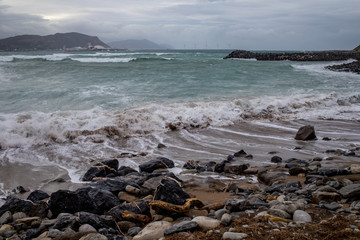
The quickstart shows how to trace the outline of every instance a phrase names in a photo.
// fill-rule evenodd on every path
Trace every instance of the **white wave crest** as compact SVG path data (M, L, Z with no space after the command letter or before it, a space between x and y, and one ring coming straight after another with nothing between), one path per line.
M85 63L123 63L130 62L134 60L136 60L136 58L98 58L94 57L90 58L76 58L70 57L71 60L80 62Z

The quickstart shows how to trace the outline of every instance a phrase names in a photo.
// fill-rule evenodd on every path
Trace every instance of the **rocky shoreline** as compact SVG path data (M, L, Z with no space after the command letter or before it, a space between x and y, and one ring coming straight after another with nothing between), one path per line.
M325 68L327 69L338 72L350 72L358 74L360 74L360 61L354 61L354 62L337 65L326 66L328 67Z
M347 51L336 50L330 51L324 51L302 52L253 52L242 50L235 50L225 57L224 59L234 58L247 59L254 59L262 61L277 61L281 60L300 61L341 61L345 60L352 59L360 60L360 52L355 50Z
M88 184L74 191L66 190L59 190L49 194L40 190L28 192L23 187L18 187L15 194L0 202L0 239L54 239L58 240L73 239L89 240L94 239L132 239L137 240L160 239L319 239L360 239L360 163L348 162L346 168L326 168L322 166L323 158L302 159L290 158L285 160L272 151L268 166L257 167L245 164L244 160L254 158L245 149L231 154L221 162L211 162L204 164L192 161L185 162L181 175L175 175L168 170L174 167L174 162L168 158L160 157L139 165L139 171L125 166L120 166L117 159L106 160L92 166L82 177ZM354 146L348 150L330 149L325 152L330 155L327 160L335 159L339 156L360 158L360 146ZM303 142L316 140L315 129L309 125L299 129L295 139Z

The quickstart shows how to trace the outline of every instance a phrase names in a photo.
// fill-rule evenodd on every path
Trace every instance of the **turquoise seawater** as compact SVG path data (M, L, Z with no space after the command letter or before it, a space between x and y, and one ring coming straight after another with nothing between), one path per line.
M0 53L0 113L14 113L30 111L40 111L45 112L75 110L86 110L98 107L111 110L121 110L137 107L141 107L149 103L162 104L167 103L194 102L228 100L238 98L272 96L291 96L301 94L357 93L360 88L359 76L351 74L336 73L325 70L324 66L333 63L297 63L288 61L270 62L263 62L247 60L223 60L229 51L211 51L124 52L44 52Z
M332 142L335 148L360 143L358 132L360 116L360 75L327 71L325 66L344 62L310 62L266 61L223 59L231 51L227 50L173 50L169 51L79 52L24 52L0 53L0 188L8 190L16 184L40 185L66 171L73 182L79 181L83 173L93 162L111 158L121 158L121 165L136 167L140 162L155 156L171 157L179 167L188 159L203 161L217 161L245 147L250 150L261 152L254 161L267 161L266 152L276 150L292 157L297 157L293 150L293 135L299 124L310 122L315 123L326 133L344 142ZM326 147L317 142L314 148L303 152L306 156L325 151ZM20 168L36 170L36 174L17 177L16 172ZM124 152L138 154L136 158L127 158ZM159 142L169 146L161 151L157 147ZM174 127L180 130L173 132Z

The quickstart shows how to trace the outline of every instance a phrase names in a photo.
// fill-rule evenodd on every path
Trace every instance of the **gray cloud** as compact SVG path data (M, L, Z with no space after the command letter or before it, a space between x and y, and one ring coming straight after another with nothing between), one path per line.
M0 37L5 37L20 33L49 34L57 32L65 32L76 31L91 35L96 35L105 41L109 41L133 38L146 38L159 43L167 43L179 48L203 48L207 47L214 48L271 49L350 49L360 44L360 32L357 25L360 21L360 15L357 11L360 7L360 1L356 0L339 1L333 0L321 0L315 1L305 0L299 1L273 0L176 0L172 1L156 0L151 1L139 0L106 0L102 1L58 0L1 0L0 5Z

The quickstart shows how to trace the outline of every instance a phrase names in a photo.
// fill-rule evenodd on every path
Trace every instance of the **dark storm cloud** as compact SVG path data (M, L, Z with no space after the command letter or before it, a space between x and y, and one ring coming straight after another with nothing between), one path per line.
M360 1L356 0L338 1L333 0L301 1L271 0L177 0L173 1L155 0L151 1L139 0L108 0L100 1L90 0L86 1L74 0L32 0L2 0L0 4L0 37L23 33L46 34L75 31L98 36L105 41L109 41L132 38L146 38L159 43L168 43L178 48L206 48L228 47L250 49L350 49L360 44L360 31L358 31Z

